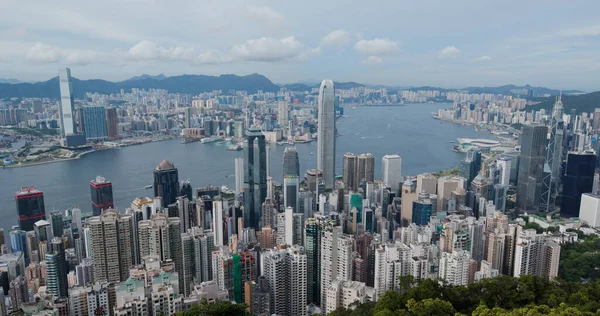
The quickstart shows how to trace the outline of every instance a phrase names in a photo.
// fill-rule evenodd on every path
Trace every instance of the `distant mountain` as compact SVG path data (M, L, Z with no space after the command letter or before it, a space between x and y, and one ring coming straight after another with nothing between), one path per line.
M276 92L281 88L262 75L256 74L241 76L228 74L219 76L193 75L185 75L168 77L158 80L154 77L149 76L145 77L143 75L134 80L130 79L125 81L113 82L98 79L90 80L80 80L76 78L72 78L74 94L76 98L83 98L87 92L93 92L106 94L119 93L121 89L129 90L133 88L144 89L165 89L173 93L197 94L217 90L229 91L230 89L255 93L259 90L266 92ZM11 84L5 83L0 83L0 98L9 97L59 98L59 91L58 76L47 81L32 84L28 83Z
M591 113L594 112L595 108L600 107L600 91L590 93L578 95L562 95L562 101L565 113L569 113L573 108L579 114L583 112ZM536 98L537 101L541 101L541 103L527 107L526 110L530 111L535 110L546 109L547 111L551 111L556 99L555 97L550 97L546 98Z
M281 86L281 87L294 91L310 91L314 88L318 88L320 87L320 83L319 83L312 85L308 85L304 83L295 83L291 84L285 84ZM334 87L337 89L344 90L348 90L354 88L361 87L365 87L366 85L354 82L335 82L334 80Z
M147 79L162 80L166 78L167 78L164 74L160 74L156 76L152 76L147 74L142 74L144 75L136 76L124 81L134 81L143 79Z
M558 96L562 91L555 89L551 89L543 87L533 87L529 85L522 86L510 85L503 85L505 86L491 87L467 87L460 90L466 91L470 93L477 93L475 94L484 93L500 94L509 95L518 95L524 96L523 93L515 93L515 91L527 89L533 90L534 97L542 97L545 95ZM580 94L584 92L577 90L563 90L562 93L566 95L571 94Z
M0 78L0 83L4 83L13 84L23 83L23 82L13 78Z

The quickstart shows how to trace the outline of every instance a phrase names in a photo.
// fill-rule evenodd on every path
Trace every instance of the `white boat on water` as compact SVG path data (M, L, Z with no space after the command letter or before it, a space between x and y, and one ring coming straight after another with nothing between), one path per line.
M201 143L205 144L208 143L219 141L221 140L221 138L217 136L211 136L213 137L209 137L201 139Z

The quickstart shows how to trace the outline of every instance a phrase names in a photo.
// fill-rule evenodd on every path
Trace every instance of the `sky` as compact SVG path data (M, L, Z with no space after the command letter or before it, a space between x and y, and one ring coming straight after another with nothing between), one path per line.
M564 1L553 0L503 1L479 0L430 0L426 1L388 0L357 1L339 0L316 1L192 0L151 1L133 0L82 1L78 0L0 0L0 78L14 78L25 81L41 81L56 76L60 67L70 67L74 78L118 81L142 74L158 75L203 74L212 75L261 73L278 84L328 79L395 86L416 86L427 85L451 88L513 84L590 91L600 90L600 0Z

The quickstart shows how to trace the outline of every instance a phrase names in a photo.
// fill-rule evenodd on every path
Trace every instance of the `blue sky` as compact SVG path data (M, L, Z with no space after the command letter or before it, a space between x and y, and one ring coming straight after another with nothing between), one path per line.
M510 84L528 84L567 89L600 90L600 1L569 1L537 0L527 1L445 0L415 1L393 0L354 1L332 0L273 1L229 0L225 1L183 0L161 1L123 0L83 1L1 0L0 5L0 77L24 80L45 80L56 75L58 68L70 66L74 76L83 79L98 78L116 81L144 73L172 75L186 74L261 73L278 83L288 83L308 79L331 78L335 80L403 86L433 85L450 88Z

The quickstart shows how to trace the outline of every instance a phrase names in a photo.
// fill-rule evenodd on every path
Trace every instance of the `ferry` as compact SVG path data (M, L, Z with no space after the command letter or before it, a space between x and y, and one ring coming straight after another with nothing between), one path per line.
M148 185L144 186L144 189L150 189L154 186L152 185Z
M228 147L228 150L235 151L239 151L243 149L243 147L241 143L237 143L237 144L232 145Z
M221 138L217 136L211 136L213 137L202 138L200 142L204 144L214 142L221 140Z

